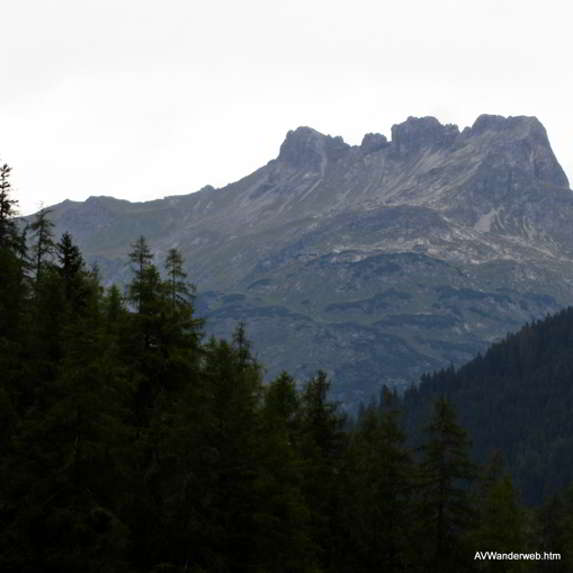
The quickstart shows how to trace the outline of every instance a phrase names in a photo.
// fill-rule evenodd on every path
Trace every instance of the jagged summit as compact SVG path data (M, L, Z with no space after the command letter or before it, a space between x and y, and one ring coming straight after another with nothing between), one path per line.
M285 140L281 146L278 159L293 167L314 170L320 170L326 160L336 160L351 147L343 141L341 136L333 137L325 135L309 127L302 126L288 132Z
M467 127L461 132L456 124L443 124L433 116L418 117L410 116L405 121L391 126L391 141L379 133L367 133L358 148L362 153L369 154L384 151L390 156L407 158L426 150L448 149L455 145L463 146L477 137L476 146L482 145L481 140L485 137L484 144L490 146L492 151L508 152L512 146L516 148L522 146L521 154L536 164L535 173L540 179L561 187L568 187L569 183L565 174L555 159L544 127L536 117L523 116L507 117L498 115L484 114L478 117L471 127ZM324 170L326 163L338 160L353 148L344 142L341 136L334 137L323 134L309 126L301 126L294 130L289 131L280 148L279 161L293 168L318 172Z
M468 141L477 140L476 148L485 148L489 150L489 166L494 162L498 164L502 161L507 164L506 169L511 165L513 170L521 168L539 181L563 188L569 188L569 182L565 173L559 164L552 150L545 128L537 118L532 116L511 116L507 117L483 114L478 117L471 128L465 128L461 136Z
M495 131L508 130L514 130L519 129L525 132L530 132L536 135L542 135L547 138L545 129L539 120L533 116L510 116L506 117L498 115L482 114L476 120L470 129L471 135L477 135L482 133L487 130Z
M377 133L368 133L364 135L364 136L360 146L361 150L367 153L372 153L380 150L386 148L389 144L388 139L384 135Z
M410 116L405 122L398 124L392 126L392 139L391 143L395 152L399 154L406 154L418 151L423 148L435 146L447 146L454 142L460 133L458 127L452 124L443 125L435 118L430 116L419 118Z

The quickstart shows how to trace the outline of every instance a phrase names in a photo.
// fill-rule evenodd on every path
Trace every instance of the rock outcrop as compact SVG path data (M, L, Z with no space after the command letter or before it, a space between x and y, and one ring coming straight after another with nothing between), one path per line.
M292 167L299 169L309 169L319 171L324 168L325 162L329 160L335 161L343 155L351 146L345 144L341 137L334 137L326 136L309 127L300 127L293 131L289 131L280 149L279 160Z

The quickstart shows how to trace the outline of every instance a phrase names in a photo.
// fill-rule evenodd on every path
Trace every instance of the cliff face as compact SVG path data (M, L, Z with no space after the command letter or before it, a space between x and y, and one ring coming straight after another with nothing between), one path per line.
M227 336L238 320L245 320L256 351L273 376L283 368L302 378L321 366L334 376L336 395L349 403L366 397L383 383L403 384L416 379L423 371L463 361L509 330L571 302L573 291L573 192L550 147L545 130L536 118L480 116L470 129L441 124L434 118L410 118L392 128L392 141L377 133L367 134L360 146L348 146L341 138L326 136L305 126L288 133L277 158L245 178L222 189L205 188L194 194L135 204L106 197L93 197L82 203L65 202L53 208L57 231L70 230L90 260L97 260L106 279L119 282L128 278L125 262L129 243L143 233L160 259L169 247L177 246L185 254L190 279L198 286L200 311L209 318L209 332Z

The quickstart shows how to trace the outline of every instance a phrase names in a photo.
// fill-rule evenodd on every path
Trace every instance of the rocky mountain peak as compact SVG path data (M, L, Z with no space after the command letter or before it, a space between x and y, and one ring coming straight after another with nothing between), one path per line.
M545 129L541 123L536 117L530 116L513 116L506 117L497 115L481 114L476 120L470 130L472 135L479 135L486 131L493 131L498 132L502 131L513 132L520 132L523 134L530 134L534 137L546 140L547 136Z
M309 127L302 126L294 130L289 131L285 139L280 148L278 160L283 162L293 167L307 170L320 171L323 167L326 161L335 161L341 157L350 147L340 136L336 137L327 136Z
M532 175L536 180L564 188L570 187L568 180L553 152L545 128L536 117L523 116L507 117L483 114L479 116L471 128L466 128L463 133L463 137L468 137L478 141L482 141L481 145L488 147L490 154L490 160L503 155L512 157L515 164L521 165L523 169Z
M385 148L390 145L387 139L384 135L377 133L368 133L364 135L364 136L360 146L360 149L366 153L373 153L380 150Z
M452 124L442 125L436 118L429 116L419 118L410 116L405 122L399 124L393 125L391 130L392 136L392 145L396 154L403 155L412 153L427 147L444 146L450 145L456 139L459 134L459 130L457 126Z

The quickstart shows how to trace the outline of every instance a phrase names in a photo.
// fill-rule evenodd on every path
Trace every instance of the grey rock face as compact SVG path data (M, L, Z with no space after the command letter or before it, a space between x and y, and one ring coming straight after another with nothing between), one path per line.
M360 148L363 152L367 153L371 153L379 151L383 149L389 145L389 143L384 135L376 133L367 133L363 138Z
M320 171L326 161L331 160L336 160L341 156L349 149L348 145L344 143L341 137L332 137L323 135L311 128L307 127L300 127L293 131L289 131L285 140L280 149L279 160L292 167L300 169L308 169Z
M409 117L406 122L392 126L392 144L394 149L397 154L409 154L417 152L424 148L428 148L440 146L447 146L453 143L459 134L459 129L454 125L442 125L436 118L430 117L417 118L413 117Z
M422 372L466 360L504 333L571 302L573 295L573 192L551 149L545 130L536 118L481 116L461 133L456 126L440 124L434 117L410 118L392 128L392 141L379 134L367 134L360 146L349 146L338 137L329 137L305 126L289 132L276 159L239 181L221 189L206 188L189 195L145 203L131 203L103 197L81 203L65 202L53 208L58 231L70 230L90 260L97 260L107 281L126 281L129 275L125 264L129 243L143 233L156 252L158 264L169 248L177 245L186 257L189 277L198 287L198 308L208 319L208 332L228 336L239 320L245 320L256 351L272 377L285 368L302 379L321 367L333 376L336 397L350 404L366 398L383 383L401 385L415 381Z
M504 151L514 156L516 163L530 168L534 179L547 182L559 187L568 187L569 183L565 174L556 159L551 149L546 131L542 124L534 117L528 117L522 116L505 118L501 116L480 115L471 128L463 134L470 139L481 136L496 140L492 152Z

